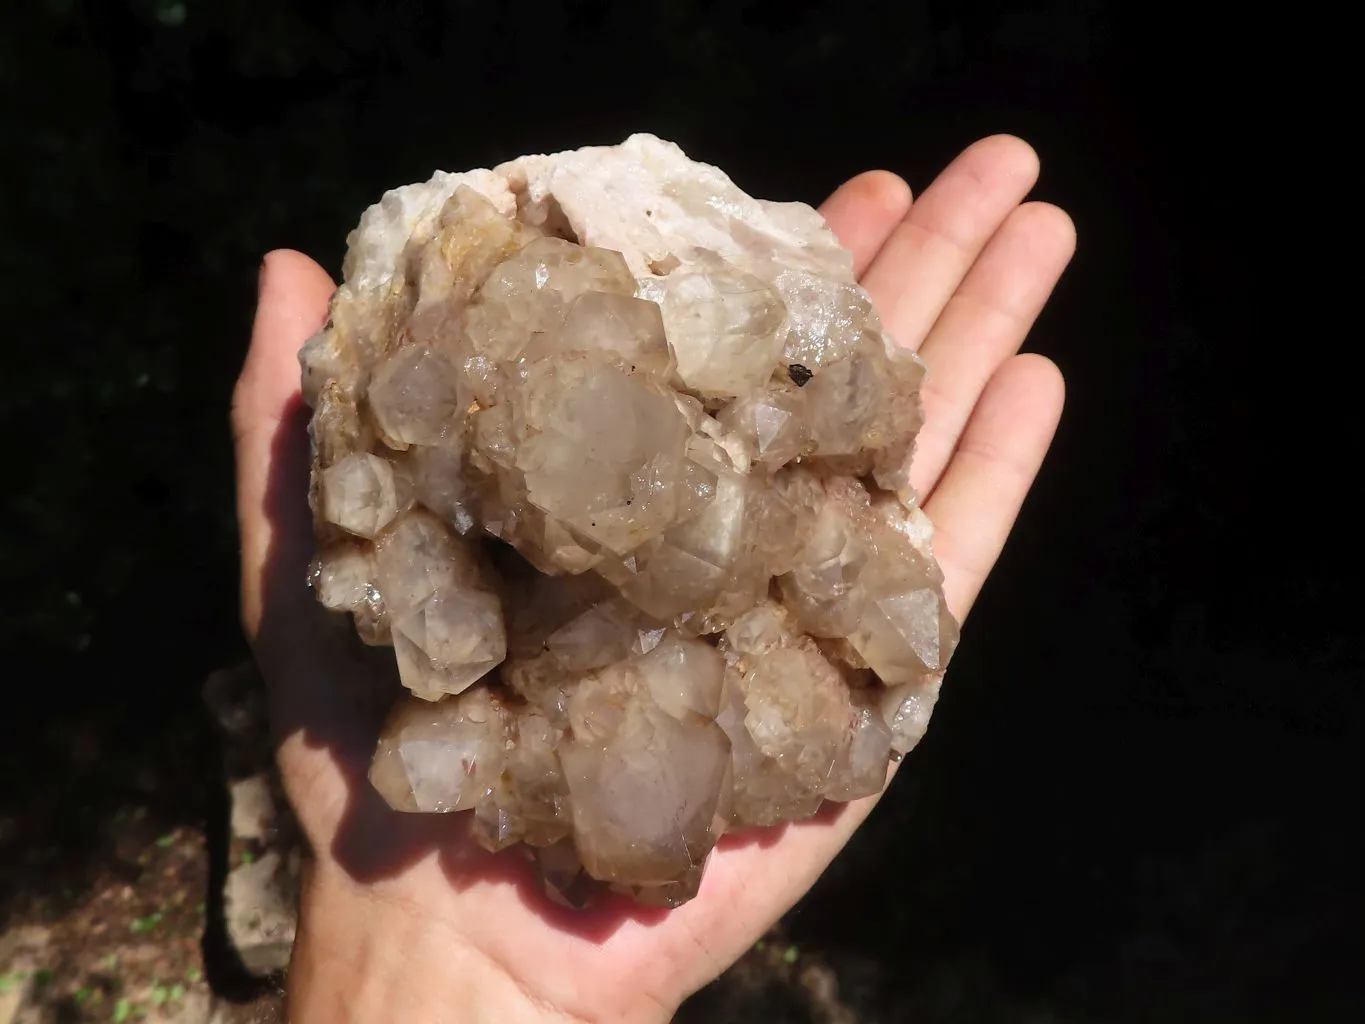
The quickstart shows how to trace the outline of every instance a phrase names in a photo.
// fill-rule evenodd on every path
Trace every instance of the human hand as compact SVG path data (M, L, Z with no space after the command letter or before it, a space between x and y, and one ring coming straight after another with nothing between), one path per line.
M685 997L718 975L807 891L873 807L876 796L774 831L725 837L712 856L698 897L676 910L656 912L613 900L577 914L552 905L530 883L529 866L512 855L487 855L468 838L466 816L405 815L390 810L367 783L379 718L397 691L366 649L328 617L304 585L314 539L306 500L309 462L306 409L300 397L298 349L325 321L333 283L317 264L297 252L276 251L263 264L253 338L233 399L244 626L268 686L282 778L313 852L304 887L300 927L288 983L291 1022L601 1021L616 1024L667 1020ZM861 174L837 190L820 209L846 247L890 334L926 360L925 416L911 475L935 527L935 548L950 609L963 620L997 557L1053 436L1063 403L1062 376L1048 359L1016 353L1074 251L1074 232L1068 217L1054 206L1022 202L1038 176L1037 156L1023 142L999 135L969 147L913 204L906 184L886 171Z

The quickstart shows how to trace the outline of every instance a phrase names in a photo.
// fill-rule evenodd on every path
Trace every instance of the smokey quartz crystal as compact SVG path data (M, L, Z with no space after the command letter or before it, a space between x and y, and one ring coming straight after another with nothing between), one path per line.
M756 200L670 143L639 134L618 145L536 157L395 189L365 213L354 233L328 324L301 352L314 455L310 496L319 544L311 584L325 607L350 616L365 643L390 646L407 696L392 712L377 745L370 781L394 809L417 813L470 813L475 838L490 851L520 845L531 852L552 895L574 905L605 884L648 904L674 906L696 894L708 856L725 831L807 818L826 800L849 801L881 791L889 766L921 738L958 635L930 547L931 527L908 484L907 469L921 415L922 362L889 338L837 240L810 206Z

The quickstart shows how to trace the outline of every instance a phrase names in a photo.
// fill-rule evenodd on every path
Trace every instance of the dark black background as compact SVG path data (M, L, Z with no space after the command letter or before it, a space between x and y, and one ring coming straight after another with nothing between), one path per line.
M875 165L898 171L920 191L957 151L985 133L1015 132L1038 148L1044 171L1035 196L1063 205L1078 224L1078 256L1029 342L1067 374L1069 405L1053 454L969 625L933 727L873 819L787 924L794 940L828 958L870 1021L1328 1021L1361 1019L1360 855L1347 762L1363 730L1353 593L1335 523L1344 506L1310 481L1310 459L1285 430L1285 404L1307 386L1284 356L1312 339L1271 336L1263 274L1283 253L1266 154L1285 151L1299 114L1267 100L1285 71L1232 19L1200 32L1178 14L1108 3L729 2L507 4L116 0L8 4L0 17L0 300L5 328L0 420L8 438L0 558L7 599L0 620L5 660L0 865L19 865L38 843L65 851L46 871L13 873L16 887L60 884L78 897L104 810L138 791L168 823L199 821L214 760L197 701L203 675L239 657L227 399L244 350L260 254L275 246L300 247L337 272L346 230L383 189L431 174L651 131L724 168L751 194L816 202L844 178ZM97 770L71 761L72 730L102 737ZM192 781L153 787L148 772Z

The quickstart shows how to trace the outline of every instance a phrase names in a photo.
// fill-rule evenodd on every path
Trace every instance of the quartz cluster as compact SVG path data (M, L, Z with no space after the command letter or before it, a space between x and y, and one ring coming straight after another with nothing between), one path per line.
M310 581L324 607L351 615L364 642L392 646L407 696L390 714L373 760L370 781L394 808L414 812L472 812L473 835L490 851L525 843L553 895L574 904L603 883L652 905L676 905L695 895L707 857L725 830L809 818L825 800L847 801L879 792L894 761L922 736L958 633L906 471L921 415L922 362L889 339L834 235L809 205L758 201L672 144L642 133L616 145L534 157L395 189L365 213L354 233L328 324L300 354L315 457L310 492L319 546Z

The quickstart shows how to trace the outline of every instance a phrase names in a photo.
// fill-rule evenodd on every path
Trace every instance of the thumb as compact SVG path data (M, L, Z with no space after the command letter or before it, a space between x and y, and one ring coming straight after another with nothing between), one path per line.
M312 515L307 502L310 457L307 427L309 411L302 398L299 350L326 322L333 283L319 265L300 253L284 250L269 253L263 264L250 346L234 391L231 418L234 438L241 559L242 621L266 681L280 770L302 825L317 850L329 843L350 797L357 770L362 773L374 740L345 698L347 681L360 671L306 585L307 566L314 548Z
M307 410L301 398L298 353L304 342L324 325L334 284L319 265L299 252L279 250L267 255L261 269L257 307L248 354L234 391L231 418L234 439L242 574L242 614L247 636L255 642L261 629L269 575L293 573L300 590L312 543L311 519L306 504L308 465Z

